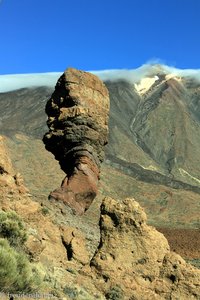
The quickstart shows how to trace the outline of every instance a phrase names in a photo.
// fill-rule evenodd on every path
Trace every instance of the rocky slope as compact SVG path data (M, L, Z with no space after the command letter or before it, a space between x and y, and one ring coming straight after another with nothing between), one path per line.
M27 190L21 191L19 185L11 174L7 173L7 179L1 173L0 178L1 197L0 206L0 213L13 211L23 220L27 233L27 237L24 250L32 266L40 275L42 282L37 288L37 294L51 295L51 299L60 299L64 300L71 299L119 299L124 300L163 299L200 299L200 271L188 264L178 255L170 251L168 243L164 236L153 228L146 224L146 215L138 203L133 199L128 199L121 201L107 197L103 200L100 210L100 238L98 228L89 223L87 218L76 216L70 219L71 211L62 203L58 206L51 203L48 208L42 203L34 201L30 196ZM8 159L6 147L2 146L1 165ZM13 169L9 162L7 168ZM22 181L20 187L24 186ZM40 299L45 299L42 295Z
M112 163L117 164L119 159L128 164L128 160L120 156L105 164L99 196L95 198L90 208L81 216L74 216L69 208L61 201L49 202L46 196L37 190L37 184L42 181L43 176L39 177L41 167L43 163L41 174L52 164L44 163L52 161L50 157L45 161L43 151L37 151L40 144L33 136L26 136L21 133L29 128L25 126L20 132L7 138L1 137L0 184L1 192L0 213L7 216L11 213L15 213L16 219L21 218L25 224L21 227L26 231L27 240L20 248L29 261L29 269L40 275L41 283L37 290L52 294L55 299L130 299L200 299L200 271L188 264L178 255L170 251L168 243L164 236L153 228L146 224L146 215L138 203L132 198L122 200L134 182L136 190L131 192L136 197L141 186L143 191L143 201L152 207L150 188L155 193L165 192L164 198L158 200L155 206L161 205L158 215L167 215L167 206L172 207L174 193L180 191L158 185L154 186L143 183L113 168ZM31 171L30 164L37 167L32 168L32 178L38 177L34 183L28 179L32 194L26 189L21 176L14 171L9 155L11 156L20 169L25 170L24 166L28 166L26 172ZM115 189L110 192L116 196L117 201L107 196L102 203L103 193L109 194L113 178L115 182ZM196 221L195 211L197 214L197 199L190 206L191 217ZM138 87L132 87L146 97L149 90ZM50 187L55 181L54 176L57 172L55 168L48 183ZM186 193L193 193L183 191L184 197L180 198L180 202L176 200L176 204L181 203L185 200ZM138 150L138 159L142 147L135 143L134 148ZM158 171L168 174L163 164ZM9 231L2 237L9 240L9 233L12 227L9 227ZM148 153L144 153L143 159L152 159ZM34 147L38 153L36 161L32 161L35 153ZM129 166L122 164L122 168L129 170ZM142 168L136 165L136 170ZM8 284L5 289L10 289ZM4 247L0 244L0 250ZM10 282L10 288L14 288ZM125 123L124 118L120 121ZM194 194L199 196L198 191ZM100 221L98 227L99 213ZM12 253L17 250L13 248Z
M0 224L1 222L0 238L4 237L6 239L13 234L12 224L7 220L8 227L6 233L6 237L2 236L2 214L15 213L15 219L18 218L23 221L23 226L26 233L26 240L24 245L18 245L16 249L20 253L27 257L30 263L30 269L37 270L37 274L39 274L40 280L31 292L31 294L47 295L46 297L41 295L40 299L46 299L50 297L53 299L71 299L67 294L66 290L72 286L75 291L82 291L83 297L90 299L95 299L95 293L100 295L98 299L102 299L100 292L94 287L87 291L83 289L77 280L77 276L75 276L84 265L89 263L90 258L94 252L94 248L98 243L99 239L98 226L89 224L84 220L77 216L76 222L74 222L74 216L63 206L62 210L54 205L45 206L40 196L36 202L26 188L19 174L17 176L9 158L8 151L5 142L5 138L1 136L0 143L0 166L1 170L0 177ZM31 291L24 288L15 290L15 285L10 280L9 270L4 270L1 244L0 244L0 255L1 259L0 270L0 290L6 296L8 292L16 294L24 293L29 295ZM1 290L3 277L7 284ZM84 232L87 234L87 249L85 244ZM21 297L21 299L35 299L28 296ZM14 222L14 232L18 231Z

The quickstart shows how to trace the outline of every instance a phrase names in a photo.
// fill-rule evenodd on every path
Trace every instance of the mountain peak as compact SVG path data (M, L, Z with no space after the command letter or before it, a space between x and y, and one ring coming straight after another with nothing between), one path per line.
M134 85L137 92L142 95L146 93L159 78L156 74L155 76L151 77L142 78L140 82L139 83L135 83Z

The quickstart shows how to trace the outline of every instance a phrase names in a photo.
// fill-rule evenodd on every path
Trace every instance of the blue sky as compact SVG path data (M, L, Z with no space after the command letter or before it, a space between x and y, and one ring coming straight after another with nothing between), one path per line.
M122 69L131 69L136 68L150 60L160 59L166 64L181 68L200 68L200 0L101 0L97 1L91 0L0 0L0 74L7 74L64 71L69 66L85 70Z

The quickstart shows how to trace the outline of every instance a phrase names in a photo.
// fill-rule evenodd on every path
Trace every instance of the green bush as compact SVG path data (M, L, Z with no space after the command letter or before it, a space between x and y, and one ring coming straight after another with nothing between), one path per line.
M0 288L3 288L1 289L6 290L13 284L17 277L17 271L16 273L17 266L17 262L15 256L14 254L13 256L13 249L11 248L10 247L8 243L5 239L0 239Z
M108 293L104 296L106 296L106 299L113 300L122 300L124 299L123 294L123 292L121 288L119 288L121 287L117 285L113 287L107 292Z
M39 283L40 285L40 280L39 276L36 271L32 268L30 263L24 254L17 251L11 247L6 239L0 239L0 290L7 292L19 292L21 291L26 292L34 290L34 288L38 288Z
M42 207L41 211L44 216L48 215L49 213L49 209L46 207Z
M96 294L95 296L89 294L85 288L84 287L72 286L65 286L63 290L63 292L67 295L69 299L76 300L90 300L99 299L100 297L100 296Z
M78 292L76 288L74 287L65 286L63 290L64 293L71 299L76 299L78 295Z
M23 223L19 216L13 211L9 212L0 211L0 237L8 239L9 242L11 246L19 246L23 245L27 238L26 231Z

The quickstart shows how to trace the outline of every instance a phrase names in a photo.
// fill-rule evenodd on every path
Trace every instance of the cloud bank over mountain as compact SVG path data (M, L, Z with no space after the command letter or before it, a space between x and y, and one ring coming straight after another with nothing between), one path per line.
M89 71L98 76L105 81L127 80L133 83L139 82L142 78L156 75L160 73L163 74L172 74L176 76L183 77L190 77L194 78L200 82L200 69L180 69L162 64L152 63L147 63L138 68L134 69L116 69L97 71ZM23 88L39 86L45 86L54 87L58 79L62 72L50 72L48 73L20 74L0 75L0 92L6 92Z
M147 63L138 68L129 70L125 69L106 70L100 71L93 71L93 73L100 77L103 80L111 80L113 81L123 79L127 80L131 82L135 83L141 80L142 78L150 76L157 75L158 73L165 74L172 74L176 76L185 77L192 77L200 81L200 69L179 69L174 67L161 64Z
M48 86L52 87L56 85L57 80L62 73L63 72L54 72L52 73L44 73L24 74L18 74L4 75L0 75L0 92L7 92L12 90L16 90L22 88L32 87L39 86Z

